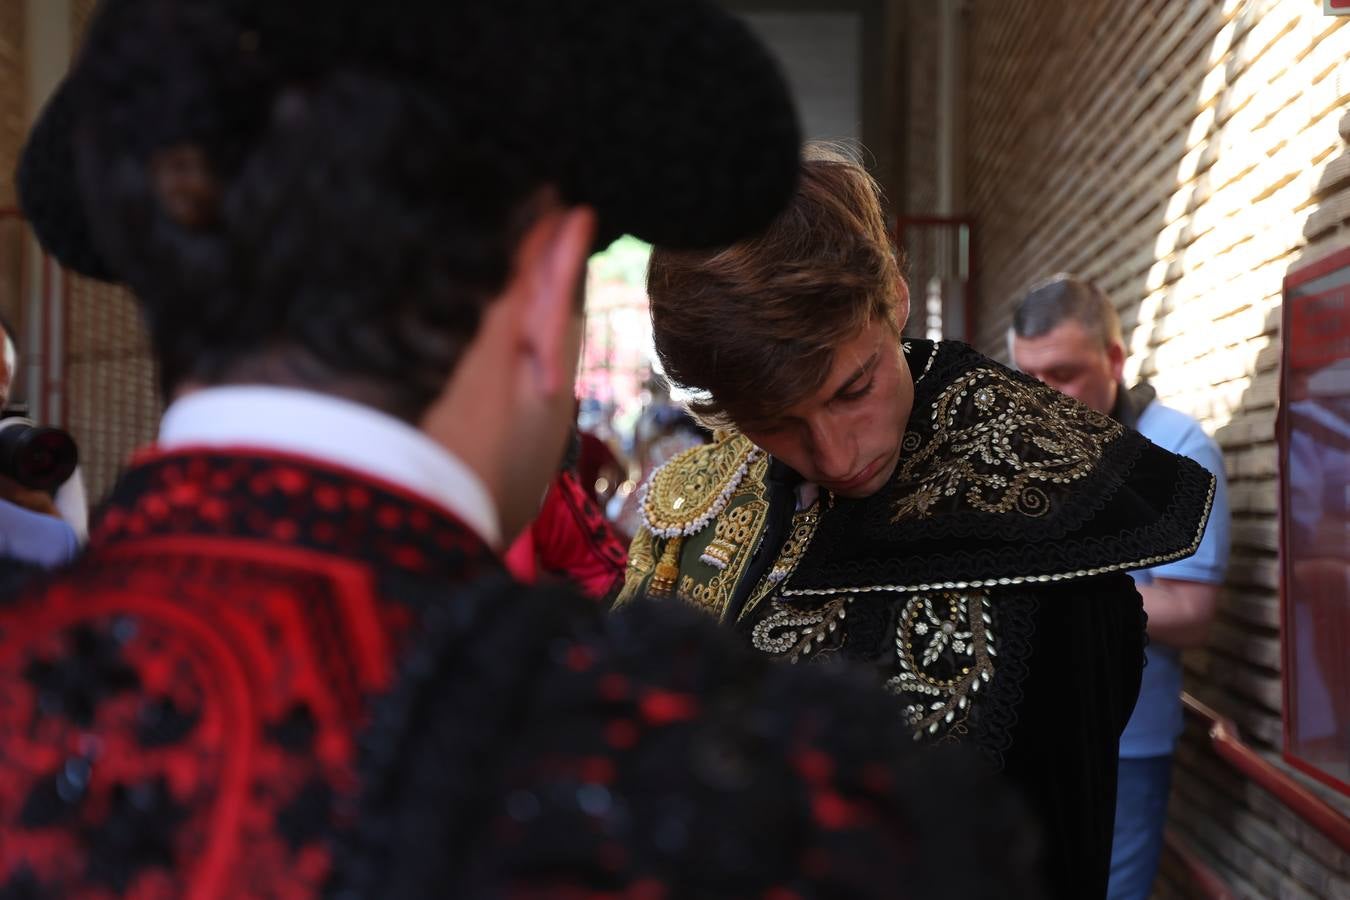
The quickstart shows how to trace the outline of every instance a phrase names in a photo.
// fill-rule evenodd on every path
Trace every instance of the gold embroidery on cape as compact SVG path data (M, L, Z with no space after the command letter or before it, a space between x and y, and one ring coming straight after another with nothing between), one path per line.
M636 575L644 576L654 570L655 562L654 539L648 532L640 530L634 537L630 545L627 565L629 570Z
M652 475L643 502L644 525L656 534L674 530L688 535L702 529L717 515L719 502L725 504L730 494L760 455L749 440L738 434L716 443L694 447L675 456Z
M742 576L752 557L766 521L769 503L757 497L734 506L718 518L713 538L729 545L734 544L736 549L727 566L704 582L687 574L681 577L677 594L682 599L720 618L726 611ZM708 566L700 564L698 568L702 572L710 571ZM759 467L758 463L752 470L752 477Z
M899 616L895 643L899 673L888 680L885 686L905 702L904 715L914 729L915 740L956 740L966 734L969 713L979 691L992 680L997 653L988 593L946 591L911 594Z
M771 613L753 627L751 638L752 645L763 652L777 656L785 656L792 663L812 654L819 657L837 648L835 637L843 638L840 626L846 620L848 608L854 600L852 594L835 598L817 609L801 610L776 602L771 605Z
M758 503L767 506L763 501L753 501L750 503L736 507L718 518L715 528L714 536L707 553L713 555L713 547L717 548L716 554L723 564L723 571L748 544L758 536L756 526L758 517L756 513Z
M644 581L654 570L656 562L653 536L644 529L639 529L630 543L627 566L625 572L625 583L613 605L617 608L632 601L639 593Z
M957 498L972 508L991 513L1017 512L1030 518L1046 515L1053 501L1042 485L1066 484L1083 478L1097 466L1105 446L1122 434L1121 424L1045 387L1019 383L997 369L977 368L958 378L938 396L928 422L914 422L901 441L904 453L897 479L906 489L893 508L892 522L931 516L943 498Z
M789 536L782 546L774 563L756 585L737 620L743 620L754 611L758 605L788 579L804 556L819 524L821 503L818 501L809 508L794 512Z
M656 562L655 569L648 583L648 592L650 596L663 599L670 598L680 573L679 567L684 536L669 536Z

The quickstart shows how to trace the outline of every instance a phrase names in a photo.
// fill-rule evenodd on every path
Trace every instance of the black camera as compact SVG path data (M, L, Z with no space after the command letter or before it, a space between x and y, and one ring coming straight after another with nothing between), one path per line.
M11 408L0 412L0 474L27 488L53 492L71 477L78 462L78 450L74 440L66 431L51 427L39 426L25 416L24 408Z

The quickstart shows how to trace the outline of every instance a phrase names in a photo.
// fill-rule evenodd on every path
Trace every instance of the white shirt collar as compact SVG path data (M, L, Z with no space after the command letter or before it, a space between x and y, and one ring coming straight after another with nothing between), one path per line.
M464 520L490 547L500 547L500 526L497 510L482 480L456 456L412 426L368 406L312 391L270 386L229 386L200 389L175 400L166 410L160 426L159 447L169 450L191 447L225 447L260 449L296 454L369 474L422 496Z

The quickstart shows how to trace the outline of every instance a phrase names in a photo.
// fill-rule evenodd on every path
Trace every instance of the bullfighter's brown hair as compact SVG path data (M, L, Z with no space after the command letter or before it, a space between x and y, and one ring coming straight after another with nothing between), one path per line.
M648 285L656 349L668 378L696 394L690 410L714 426L774 416L819 389L831 368L835 348L874 320L885 320L899 333L908 310L908 295L882 211L880 187L862 166L833 148L808 147L796 195L790 205L761 235L716 251L655 251L649 264Z

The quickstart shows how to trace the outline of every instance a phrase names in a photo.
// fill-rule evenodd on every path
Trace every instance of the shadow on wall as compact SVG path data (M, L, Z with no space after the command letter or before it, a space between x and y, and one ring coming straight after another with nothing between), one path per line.
M1305 704L1291 704L1288 710L1304 740L1298 755L1345 781L1346 728L1350 725L1350 658L1346 654L1346 588L1350 578L1342 531L1330 553L1308 546L1327 536L1309 506L1321 506L1345 486L1338 484L1315 483L1291 504L1289 545L1306 557L1295 571L1294 629L1287 637L1290 655L1282 660L1279 650L1280 612L1275 598L1254 596L1248 585L1274 590L1279 580L1278 540L1273 515L1260 540L1266 553L1236 546L1222 605L1225 617L1243 622L1245 631L1221 620L1208 650L1188 659L1188 689L1234 718L1248 718L1246 700L1254 699L1276 712L1283 706L1283 665L1297 672ZM1253 887L1257 896L1343 896L1350 857L1276 799L1214 758L1204 724L1191 721L1176 754L1187 775L1174 781L1168 827L1184 833L1186 843L1245 897ZM1281 278L1350 244L1350 149L1343 142L1338 155L1321 169L1314 190L1292 218L1306 242L1300 250L1277 261ZM1276 420L1268 383L1258 383L1258 374L1278 375L1281 362L1281 294L1261 314L1261 335L1267 338L1250 356L1252 376L1231 420L1217 429L1215 439L1224 447L1273 440ZM1162 898L1187 896L1188 876L1176 859L1165 855L1159 885ZM1299 405L1319 405L1310 418L1321 426L1331 411L1344 439L1350 430L1344 392L1335 410L1324 404L1292 404L1295 416ZM1269 746L1268 760L1285 747L1282 734L1270 740L1263 729L1243 737ZM1350 802L1310 780L1299 779L1348 815ZM1274 509L1279 493L1273 480L1267 487L1246 486ZM1250 861L1253 852L1283 862L1295 875ZM1227 454L1230 477L1246 475L1244 456ZM1326 367L1342 391L1349 380L1341 367ZM1349 112L1340 119L1339 134L1350 135ZM1333 465L1345 471L1345 443ZM1293 458L1294 472L1309 461L1305 455Z
M1150 265L1120 282L1102 285L1115 297L1143 298L1124 315L1129 356L1126 379L1147 378L1158 390L1160 399L1200 418L1224 451L1233 513L1233 547L1229 574L1208 648L1186 654L1187 688L1239 723L1248 739L1275 748L1279 741L1278 613L1269 601L1276 574L1273 471L1250 471L1244 460L1258 454L1273 459L1274 375L1278 360L1280 258L1296 241L1297 222L1254 224L1262 208L1287 181L1265 184L1261 174L1277 100L1253 87L1262 80L1259 67L1276 63L1269 47L1296 25L1294 20L1256 30L1261 17L1255 4L1246 4L1226 23L1218 7L1206 4L1209 21L1193 26L1197 35L1215 34L1196 48L1186 74L1195 101L1181 116L1180 159L1173 174L1171 192L1147 197L1158 205ZM1241 790L1241 784L1220 769L1217 787ZM1259 375L1265 376L1260 390L1252 391Z
M1275 750L1282 744L1277 718L1251 715L1251 703L1277 716L1281 710L1278 608L1271 594L1278 588L1278 550L1275 424L1281 344L1281 286L1286 273L1335 249L1335 232L1350 215L1350 157L1343 140L1326 132L1323 110L1310 110L1304 96L1239 89L1238 76L1261 83L1258 67L1280 65L1268 47L1295 26L1294 20L1265 32L1254 31L1260 19L1248 5L1215 39L1210 58L1229 53L1223 68L1225 87L1212 96L1200 93L1195 124L1208 123L1208 134L1186 153L1157 236L1154 262L1147 273L1108 288L1114 296L1144 296L1128 334L1131 363L1126 378L1146 377L1157 386L1161 397L1202 418L1225 452L1234 512L1234 552L1216 637L1207 652L1187 659L1191 673L1201 677L1196 693L1243 725L1247 738ZM1340 104L1347 94L1338 81L1331 99ZM1314 160L1300 172L1289 160ZM1213 301L1226 295L1237 299L1226 307ZM1284 166L1268 164L1279 153L1285 153Z
M1295 24L1265 33L1254 31L1258 21L1246 7L1236 20L1231 54L1225 64L1225 88L1215 97L1209 133L1196 147L1201 160L1192 173L1183 164L1169 208L1182 211L1161 224L1153 268L1129 288L1144 296L1129 341L1136 374L1156 382L1164 398L1180 397L1204 419L1225 453L1234 517L1232 560L1218 619L1207 650L1187 655L1187 688L1241 724L1246 739L1273 757L1282 748L1283 666L1327 677L1316 715L1343 729L1350 718L1343 621L1304 622L1303 636L1286 661L1281 659L1275 426L1282 341L1283 276L1350 243L1345 224L1350 218L1350 113L1342 117L1335 135L1326 126L1349 93L1333 69L1322 70L1302 94L1240 90L1237 75L1262 83L1257 68L1281 63L1262 54ZM1191 722L1176 755L1181 766L1170 807L1172 823L1232 885L1270 896L1290 882L1323 897L1337 894L1336 873L1350 872L1350 859L1271 796L1214 759L1203 727ZM1297 878L1251 861L1252 850L1290 866ZM1240 300L1216 316L1214 298L1227 292ZM1299 24L1322 29L1322 37L1343 24L1305 19ZM1238 360L1241 375L1230 376Z
M1149 378L1165 402L1199 417L1224 450L1234 518L1232 564L1208 648L1186 655L1188 689L1239 724L1245 738L1270 757L1282 747L1275 424L1278 384L1281 282L1288 269L1323 254L1334 240L1324 235L1350 217L1350 163L1333 123L1348 99L1350 31L1311 2L1194 2L1082 3L1070 14L976 0L972 62L971 206L981 228L982 283L997 292L984 303L977 341L982 349L1003 357L1012 300L1025 285L1056 271L1071 270L1097 282L1120 306L1131 357L1126 379ZM1281 879L1295 878L1293 860L1314 858L1344 879L1350 867L1278 803L1216 759L1203 732L1191 729L1179 749L1170 823L1233 884L1257 896L1281 896ZM1311 866L1296 867L1305 886L1316 880Z

